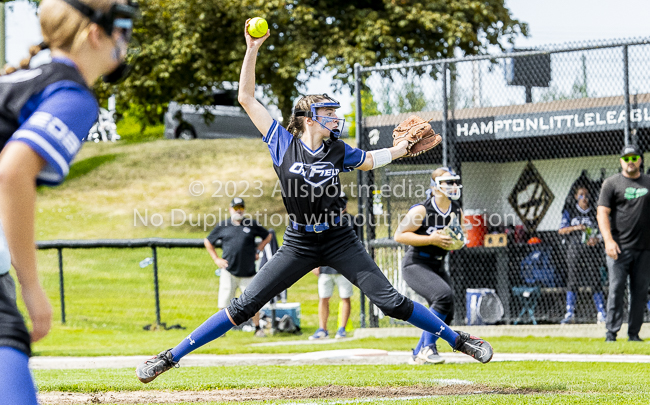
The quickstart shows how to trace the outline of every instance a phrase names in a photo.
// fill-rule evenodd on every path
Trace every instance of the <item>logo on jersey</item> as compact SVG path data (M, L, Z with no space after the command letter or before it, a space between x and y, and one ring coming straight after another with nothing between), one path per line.
M315 187L318 187L322 185L339 174L340 170L335 168L331 162L322 162L311 164L307 164L300 162L295 162L289 169L290 172L301 175L307 183Z
M636 199L645 195L649 192L647 188L639 188L629 187L627 188L626 188L624 197L628 200Z

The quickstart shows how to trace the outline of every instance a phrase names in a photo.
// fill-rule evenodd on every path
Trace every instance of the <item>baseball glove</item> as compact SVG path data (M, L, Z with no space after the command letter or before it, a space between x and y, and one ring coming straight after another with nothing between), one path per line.
M393 145L395 146L404 140L408 140L407 153L404 157L413 157L423 153L435 147L442 141L442 137L434 132L428 122L415 115L411 115L409 118L401 122L393 131Z
M439 232L451 237L453 241L451 245L445 250L458 250L465 246L465 237L461 226L455 213L451 213L451 220L449 224Z

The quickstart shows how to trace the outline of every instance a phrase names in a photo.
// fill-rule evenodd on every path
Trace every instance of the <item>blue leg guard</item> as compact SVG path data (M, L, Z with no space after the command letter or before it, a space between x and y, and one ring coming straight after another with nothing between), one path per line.
M567 313L571 313L573 314L575 310L576 297L574 292L572 291L567 291L566 295L567 307Z
M212 316L196 329L186 338L175 347L172 349L173 361L177 362L184 356L192 351L217 338L224 334L234 326L228 317L224 308Z
M598 292L593 294L593 299L598 313L605 314L606 312L604 300L604 296L602 292Z
M453 348L459 335L447 325L437 316L422 305L416 302L413 302L414 306L413 312L411 316L407 321L417 327L431 333L436 336L441 337Z
M4 346L0 348L0 358L3 358L0 362L0 400L0 404L23 405L38 405L36 394L36 388L32 376L28 367L28 356L20 351L10 347Z

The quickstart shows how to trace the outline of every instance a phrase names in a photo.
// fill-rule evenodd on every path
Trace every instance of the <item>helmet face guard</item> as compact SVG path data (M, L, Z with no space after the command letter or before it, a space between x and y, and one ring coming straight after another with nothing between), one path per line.
M123 39L127 44L131 41L133 29L133 20L138 17L138 6L135 2L128 0L127 4L123 4L113 3L110 9L106 12L99 11L78 0L62 0L87 17L92 22L100 26L108 36L112 36L114 31L118 31ZM131 70L131 66L122 61L114 71L104 75L103 80L107 83L116 83L125 78Z
M303 117L311 118L331 133L330 137L334 140L339 139L345 125L345 119L317 115L316 110L319 108L329 108L336 109L340 108L340 103L332 99L326 94L322 95L332 101L326 102L311 103L309 111L294 110L294 116L296 117L305 116ZM331 129L324 125L332 122L337 122L337 128Z
M459 184L460 182L460 177L452 170L448 168L449 175L445 175L436 177L435 179L431 179L430 186L436 189L451 200L456 200L460 199L461 195L461 190L463 186Z

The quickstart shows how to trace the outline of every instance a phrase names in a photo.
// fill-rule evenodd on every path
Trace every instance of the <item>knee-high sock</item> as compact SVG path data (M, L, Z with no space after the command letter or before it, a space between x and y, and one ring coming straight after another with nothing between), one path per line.
M30 372L28 366L28 356L16 349L4 346L0 348L0 355L2 359L0 363L0 374L2 377L0 380L0 390L3 399L0 399L0 403L4 404L29 405L37 405L36 389Z
M172 350L173 360L178 361L184 356L192 351L217 338L224 334L234 326L228 317L225 309L222 309L207 320L190 334L174 348Z
M422 305L416 302L413 302L414 306L413 312L411 316L407 321L417 327L431 333L435 336L442 337L453 349L455 346L458 334L447 325L437 316Z
M428 346L433 344L438 340L438 336L432 334L428 332L423 332L424 338L423 346ZM439 313L432 308L429 308L429 311L436 316L442 321L444 322L446 319L447 315L443 315Z
M572 291L567 291L566 294L566 298L567 306L566 304L567 313L574 313L575 309L576 297L574 292Z
M597 292L593 294L593 299L598 313L600 313L604 315L606 312L604 301L604 296L602 292Z

